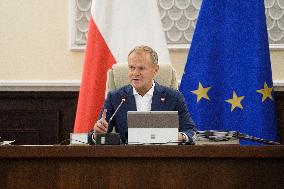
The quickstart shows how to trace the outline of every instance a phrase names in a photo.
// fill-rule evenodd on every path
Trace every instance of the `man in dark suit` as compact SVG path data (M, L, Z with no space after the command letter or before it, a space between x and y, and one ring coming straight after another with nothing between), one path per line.
M101 117L96 123L93 130L89 131L89 142L94 143L96 139L96 134L111 132L114 126L116 132L120 134L120 137L123 142L127 142L127 133L128 129L127 124L127 111L178 111L179 119L179 132L178 141L187 143L194 144L195 134L194 124L187 109L183 96L179 91L160 85L153 80L159 69L157 53L151 48L147 46L137 46L128 54L128 65L129 69L128 74L130 84L116 90L109 92L104 104L104 110L101 115ZM110 117L112 116L122 100L124 101L112 120L109 122Z

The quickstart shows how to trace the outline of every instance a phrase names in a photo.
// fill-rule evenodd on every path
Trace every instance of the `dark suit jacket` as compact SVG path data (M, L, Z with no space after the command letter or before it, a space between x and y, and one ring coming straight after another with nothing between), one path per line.
M194 134L194 124L187 109L184 99L183 95L178 91L155 83L154 91L152 100L151 111L178 111L179 117L179 131L184 133L191 139ZM136 105L135 98L133 94L133 89L131 85L127 85L119 89L109 92L105 101L103 109L107 109L107 115L106 117L107 123L110 118L123 99L125 99L125 101L120 108L112 120L109 124L108 132L112 131L114 126L116 132L120 134L120 137L123 142L126 142L128 130L127 121L127 111L137 111ZM93 130L89 131L89 142L92 143L91 137ZM163 98L165 100L160 100Z

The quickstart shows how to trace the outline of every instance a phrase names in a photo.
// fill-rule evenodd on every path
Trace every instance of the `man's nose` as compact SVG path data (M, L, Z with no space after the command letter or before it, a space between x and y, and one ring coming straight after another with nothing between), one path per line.
M140 73L139 69L134 69L133 74L134 75L140 75Z

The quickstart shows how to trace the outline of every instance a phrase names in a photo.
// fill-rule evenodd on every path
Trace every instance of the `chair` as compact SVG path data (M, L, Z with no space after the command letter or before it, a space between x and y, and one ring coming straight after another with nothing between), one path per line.
M128 64L126 63L117 63L119 64L114 64L111 69L108 70L107 75L106 90L106 94L110 91L117 89L125 85L129 84L128 73ZM178 89L177 75L175 69L169 64L159 64L159 71L154 79L160 84L174 89Z

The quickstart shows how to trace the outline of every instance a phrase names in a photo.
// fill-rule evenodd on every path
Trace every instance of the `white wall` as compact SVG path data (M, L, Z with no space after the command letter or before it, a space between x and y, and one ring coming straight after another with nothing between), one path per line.
M47 0L43 1L37 0L0 0L0 47L1 51L0 60L0 80L69 80L80 79L84 57L84 52L71 52L69 49L69 13L68 0Z
M69 50L69 0L1 0L0 3L0 66L0 80L4 80L31 81L35 80L39 81L76 80L80 80L81 76L84 59L84 52L74 52ZM284 51L278 51L272 50L271 55L274 80L284 80ZM170 53L173 64L177 70L179 79L181 77L187 56L187 50L171 50Z

